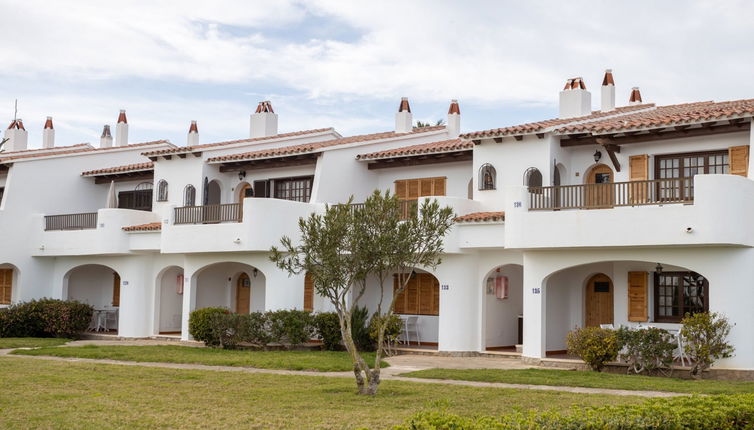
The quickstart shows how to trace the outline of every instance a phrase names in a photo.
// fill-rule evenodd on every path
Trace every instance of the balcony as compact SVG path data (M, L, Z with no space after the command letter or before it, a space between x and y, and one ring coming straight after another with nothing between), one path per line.
M54 215L44 216L44 231L51 231L72 230L95 229L97 226L97 212L91 213L82 213L72 214Z
M399 215L399 219L405 220L411 217L417 217L419 204L417 199L412 200L406 200L400 202ZM365 203L353 203L349 205L353 209L362 209L365 207Z
M694 191L692 179L684 178L663 179L608 183L559 186L535 187L529 187L529 211L580 209L601 209L628 206L659 205L678 203L692 203Z
M242 222L242 208L240 203L233 203L231 204L222 204L212 205L194 206L176 207L174 210L174 225L197 224L213 224L227 222Z

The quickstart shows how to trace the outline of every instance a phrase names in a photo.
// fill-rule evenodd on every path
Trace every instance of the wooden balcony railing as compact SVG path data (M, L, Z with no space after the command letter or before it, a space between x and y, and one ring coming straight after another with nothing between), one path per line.
M400 202L400 210L399 219L404 220L413 217L417 216L418 212L418 200L406 200ZM365 204L363 203L354 203L349 206L353 209L364 208Z
M97 227L97 212L92 213L87 213L69 214L45 216L45 231L66 230L71 230L94 229Z
M174 224L178 225L183 224L203 224L227 222L242 222L242 210L240 202L230 204L209 205L199 206L188 206L175 208Z
M656 205L675 203L693 203L693 178L672 178L662 179L596 184L539 187L529 187L529 210L591 209L606 208L625 206Z

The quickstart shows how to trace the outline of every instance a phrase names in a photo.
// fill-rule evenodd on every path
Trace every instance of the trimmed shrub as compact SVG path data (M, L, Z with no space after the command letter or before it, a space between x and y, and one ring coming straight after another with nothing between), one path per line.
M595 371L601 371L605 364L616 359L619 351L619 347L615 330L605 329L597 327L586 327L584 328L578 328L568 333L566 341L569 353L577 356L585 362Z
M53 337L76 338L88 328L92 319L93 307L89 305L74 301L67 301L43 298L13 305L0 311L0 337Z
M272 341L278 343L288 343L292 345L299 345L308 341L314 337L314 328L311 313L307 311L297 310L285 310L271 311L266 314L269 321L270 336Z
M325 312L316 314L313 318L313 322L316 329L318 338L322 340L325 349L333 351L342 349L342 335L338 315L334 312Z
M673 360L673 352L677 346L675 339L670 333L663 329L653 327L639 330L622 327L616 333L619 346L621 347L620 358L629 364L628 372L639 373L645 372L650 373L671 368Z
M216 341L218 346L224 349L235 349L240 342L244 341L244 327L243 315L229 313L212 313L208 316L211 329L211 340Z
M211 346L215 347L220 345L220 340L218 336L218 329L214 326L219 320L213 316L220 314L227 314L231 313L228 309L220 307L208 307L192 311L189 318L189 332L195 340L204 342L206 346Z
M374 351L376 346L370 335L369 324L369 310L365 307L357 307L359 306L353 308L351 316L352 328L352 337L355 345L359 351Z
M750 394L731 395L680 397L669 399L652 399L637 405L628 405L576 408L563 413L556 412L530 413L519 412L497 417L488 416L478 417L464 417L442 411L426 411L418 413L408 420L406 424L395 426L393 430L444 430L448 429L461 430L512 429L595 429L608 430L639 429L672 430L686 429L691 430L718 429L727 430L750 429L754 420L754 395Z
M255 345L264 347L272 342L272 337L270 333L270 327L269 320L264 312L253 312L242 316L243 337L244 341Z
M716 361L722 358L733 357L734 347L727 342L727 338L730 332L731 326L726 317L717 313L705 313L691 315L687 313L681 322L682 326L681 333L685 341L684 348L686 353L692 362L691 375L695 378L701 378L704 371L708 369Z

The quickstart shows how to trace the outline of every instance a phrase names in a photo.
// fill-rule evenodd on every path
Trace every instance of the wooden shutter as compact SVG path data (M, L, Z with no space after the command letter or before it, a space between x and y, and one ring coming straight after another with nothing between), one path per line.
M407 198L407 181L405 180L398 180L396 181L395 182L395 193L398 198L402 200L403 200Z
M405 303L406 299L405 294L405 290L396 298L394 308L394 312L397 314L405 314ZM398 275L394 273L394 282L393 295L398 291L400 284L400 280Z
M636 181L645 181L649 179L648 161L649 157L647 154L629 156L629 180L633 182ZM645 182L640 182L635 184L629 184L630 201L635 204L645 203L649 194L649 190L650 184Z
M433 299L432 310L432 315L439 315L440 288L439 283L437 279L433 277L433 282L432 295Z
M419 286L419 314L424 315L431 315L433 311L433 294L432 290L434 286L432 275L422 274L418 274L417 278Z
M13 269L0 269L0 304L10 304L12 296L12 287Z
M410 180L408 181L407 182L407 194L406 198L412 200L417 199L420 195L420 187L419 180Z
M406 294L405 309L405 314L419 314L419 288L418 277L414 276L408 282L404 291L405 296Z
M253 196L259 198L266 198L270 197L269 188L269 180L257 180L259 181L254 181L253 186Z
M433 178L433 194L431 195L438 196L445 196L446 194L446 178L444 177L439 177L437 178Z
M121 281L120 276L116 273L114 273L113 285L112 306L117 307L119 307L120 303L120 291Z
M648 321L648 300L647 289L648 272L628 272L628 321L637 322L643 322Z
M747 176L748 172L749 150L749 145L745 145L741 146L729 147L729 173L736 175Z
M304 310L309 312L313 311L313 307L314 285L313 280L310 274L306 273L304 280Z

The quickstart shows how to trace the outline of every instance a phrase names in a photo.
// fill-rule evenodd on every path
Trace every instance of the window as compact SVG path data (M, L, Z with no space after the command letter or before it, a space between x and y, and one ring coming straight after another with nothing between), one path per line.
M396 298L394 312L397 314L422 315L439 315L439 282L433 275L426 273L413 273L403 292ZM400 280L398 275L394 275L394 293L399 287Z
M708 295L709 285L707 279L695 272L663 272L654 274L654 280L655 322L680 322L686 313L694 314L708 311Z
M274 198L303 202L310 202L313 179L310 175L309 177L305 177L281 179L274 179Z
M480 166L479 177L479 190L492 190L496 189L496 172L494 167L491 164L487 163Z
M148 211L152 211L152 195L153 191L151 182L144 182L137 185L137 187L132 191L123 191L118 193L118 208L127 209Z
M192 185L187 185L184 190L184 206L195 206L196 188Z
M531 167L526 170L524 174L524 185L528 187L542 187L543 180L541 172L537 168Z
M163 179L158 182L158 186L157 201L160 202L164 202L168 200L168 182Z
M660 198L673 200L693 198L693 177L697 174L729 174L728 150L692 153L655 156L655 179L678 179L678 181L661 181L658 190Z
M0 269L0 304L11 304L12 293L13 273L13 269Z

